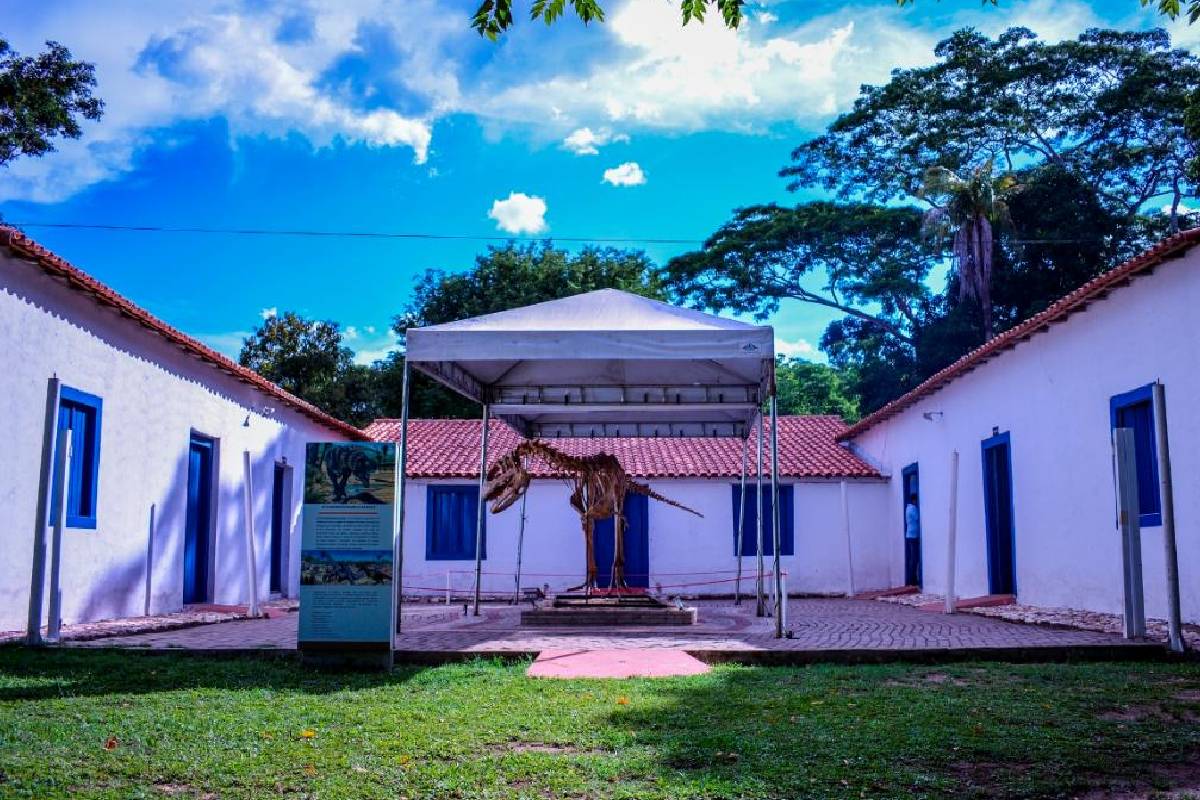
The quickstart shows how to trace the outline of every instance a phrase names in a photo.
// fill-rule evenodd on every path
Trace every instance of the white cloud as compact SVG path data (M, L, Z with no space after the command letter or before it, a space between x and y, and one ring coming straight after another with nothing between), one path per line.
M599 148L610 143L619 142L629 142L629 137L624 134L614 134L610 128L602 127L596 130L585 126L575 130L563 140L562 146L577 155L595 155L599 153Z
M778 21L780 19L777 15L767 11L762 11L754 15L754 19L758 21L760 24L767 25Z
M534 234L549 230L544 218L547 211L547 204L543 198L518 192L511 192L505 200L497 199L493 203L487 217L496 221L498 229L513 234L529 233Z
M646 177L640 166L635 162L625 162L616 167L606 169L603 174L603 181L617 187L640 185L646 183Z
M260 317L265 321L274 318L278 316L278 307L266 307L260 310Z
M791 340L776 339L775 344L775 351L777 355L782 355L790 358L795 357L810 359L818 355L818 350L809 340L801 339Z
M400 349L395 337L389 329L385 328L381 330L372 325L360 326L350 325L345 328L345 338L353 343L352 348L354 352L353 361L358 364L368 365L378 360L384 359L391 353Z
M193 333L194 337L215 350L235 360L238 358L245 340L252 334L248 331L232 331L228 332L208 333Z

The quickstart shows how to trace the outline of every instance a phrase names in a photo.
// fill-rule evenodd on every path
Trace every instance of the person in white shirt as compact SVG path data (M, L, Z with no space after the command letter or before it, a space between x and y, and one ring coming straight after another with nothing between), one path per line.
M920 585L920 521L916 494L910 494L906 503L904 516L905 550L905 564L906 568L905 581L906 585L915 586Z

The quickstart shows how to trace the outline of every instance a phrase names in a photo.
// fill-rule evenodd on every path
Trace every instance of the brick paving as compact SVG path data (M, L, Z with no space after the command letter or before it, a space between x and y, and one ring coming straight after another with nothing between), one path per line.
M522 628L519 624L520 608L503 605L485 606L481 617L462 616L462 606L407 606L401 634L396 638L396 650L429 653L514 652L527 653L548 650L601 650L655 648L683 649L691 652L712 651L915 651L1062 648L1113 648L1129 644L1113 633L1022 624L968 614L940 615L901 605L854 599L793 599L788 606L788 625L793 638L775 639L773 619L755 617L753 602L736 607L729 601L698 601L699 623L689 627L603 628ZM295 649L297 613L272 619L248 620L83 642L72 646L91 646L197 650Z

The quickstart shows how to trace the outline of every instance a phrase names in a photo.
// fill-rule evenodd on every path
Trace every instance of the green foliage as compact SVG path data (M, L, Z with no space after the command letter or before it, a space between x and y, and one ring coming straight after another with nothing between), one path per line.
M823 364L810 362L800 358L787 358L779 355L776 364L776 379L779 414L822 415L838 415L848 422L854 422L859 418L858 399L853 394L845 375L839 370Z
M522 663L473 662L425 668L401 667L388 674L317 672L287 659L200 657L76 648L27 649L0 648L0 796L46 800L89 798L219 797L228 800L272 797L383 800L575 798L661 800L733 798L1015 798L1138 795L1186 787L1200 738L1200 672L1194 663L1135 663L877 665L756 668L717 665L704 676L625 680L530 680Z
M53 150L55 137L77 138L82 134L80 119L97 120L102 116L103 102L92 96L92 88L96 85L92 64L73 60L70 50L55 42L46 42L47 50L35 56L23 57L11 49L7 41L0 37L0 166L22 155L38 156Z
M513 0L483 0L472 17L471 25L479 34L497 42L500 35L510 28L514 22ZM727 27L736 28L741 22L745 0L680 0L682 25L686 25L693 19L703 23L709 5L715 5ZM548 25L554 23L564 14L567 0L533 0L530 9L530 20L541 20ZM595 22L603 22L605 18L604 10L596 0L570 0L570 4L576 15L585 25Z
M352 362L352 351L344 346L339 325L333 322L309 320L287 311L282 315L268 318L246 339L239 355L239 363L254 370L293 394L315 405L338 418L356 425L365 424L376 416L376 374L372 369Z

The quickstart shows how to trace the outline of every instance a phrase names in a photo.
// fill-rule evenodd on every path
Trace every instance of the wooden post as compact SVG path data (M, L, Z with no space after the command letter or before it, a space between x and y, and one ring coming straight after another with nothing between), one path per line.
M1168 620L1168 645L1173 652L1185 652L1186 646L1182 633L1181 605L1172 482L1165 398L1165 388L1161 382L1155 382L1152 387L1160 497L1160 506L1164 544L1166 591Z
M43 443L34 531L31 582L27 620L26 643L35 646L42 643L41 624L46 575L47 533L51 503L52 481L60 399L61 381L55 376L48 380L43 436Z
M244 505L247 573L249 596L249 616L255 618L260 617L259 598L257 580L257 563L254 533L252 462L250 450L244 450Z
M841 506L843 530L846 546L847 580L847 597L853 597L855 593L854 570L853 564L851 530L849 514L848 489L847 482L843 479L840 483Z
M477 521L476 540L474 601L473 616L480 616L483 536L485 516L485 501L490 409L488 404L484 402L482 412L482 419L479 488L476 523Z
M1120 533L1123 557L1124 597L1124 635L1130 639L1142 639L1145 634L1145 624L1137 476L1134 431L1129 428L1118 428L1113 430L1113 444L1118 506L1117 521Z
M61 614L61 565L62 539L67 513L67 503L69 495L69 473L72 457L73 430L67 429L58 444L54 469L54 480L59 489L56 499L57 510L52 523L52 534L50 560L49 595L46 642L58 642L60 638Z
M956 592L955 588L956 568L956 545L957 505L959 462L960 456L958 451L954 450L951 454L950 465L950 479L949 512L947 535L947 570L945 600L945 613L950 614L956 613Z

